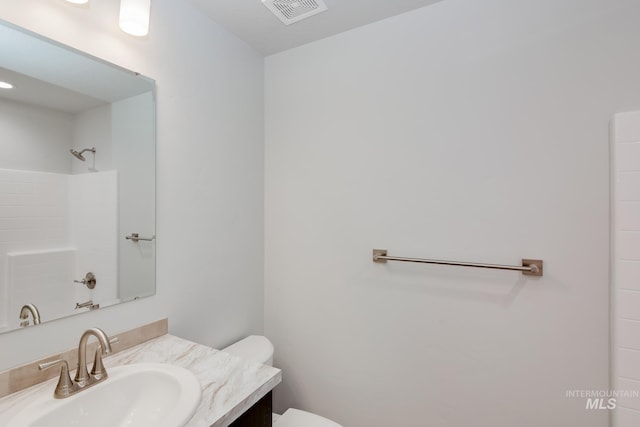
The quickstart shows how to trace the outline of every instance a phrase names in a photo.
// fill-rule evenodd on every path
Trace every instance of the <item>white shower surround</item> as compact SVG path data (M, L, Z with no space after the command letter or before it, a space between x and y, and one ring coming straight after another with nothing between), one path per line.
M640 425L640 111L616 114L612 121L612 139L611 143L612 161L612 220L611 235L612 239L611 256L613 317L612 340L612 389L623 394L614 397L617 407L613 419L613 427L635 427Z
M3 208L0 217L0 281L1 308L0 331L18 328L20 321L18 317L21 305L34 303L40 311L43 322L77 313L74 305L92 299L105 305L118 301L117 272L118 193L118 171L113 171L74 175L0 169L0 204ZM89 270L97 275L98 285L92 290L73 282L84 277Z

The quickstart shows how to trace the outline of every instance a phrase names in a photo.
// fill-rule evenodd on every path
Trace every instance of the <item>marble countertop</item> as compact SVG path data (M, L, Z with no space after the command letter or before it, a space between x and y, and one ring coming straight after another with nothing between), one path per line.
M226 427L281 382L281 371L275 368L251 362L193 342L170 335L164 335L105 358L104 363L106 368L137 363L167 363L183 367L194 373L200 382L202 389L202 399L194 415L186 427ZM37 393L43 389L50 389L52 394L58 378L55 378L0 399L0 426L3 420L8 420L25 405L29 403L29 396Z

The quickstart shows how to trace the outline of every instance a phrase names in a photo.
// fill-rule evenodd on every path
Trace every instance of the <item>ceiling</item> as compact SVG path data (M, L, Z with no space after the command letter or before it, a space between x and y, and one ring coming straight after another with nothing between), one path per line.
M0 81L4 81L9 82L15 86L10 90L0 90L0 99L6 99L19 102L25 104L35 105L54 110L70 113L76 113L90 109L98 106L104 104L104 101L55 85L0 67Z
M260 0L188 0L206 15L248 43L265 56L289 49L361 26L438 2L443 0L325 0L329 10L288 26L284 24L264 6Z

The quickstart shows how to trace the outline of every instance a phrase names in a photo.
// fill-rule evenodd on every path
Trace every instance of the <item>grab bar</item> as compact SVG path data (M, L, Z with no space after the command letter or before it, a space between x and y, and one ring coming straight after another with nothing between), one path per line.
M144 241L151 241L155 240L156 236L155 235L151 236L153 237L147 238L140 237L138 233L132 233L131 236L125 236L126 240L132 240L133 242Z
M373 261L377 263L385 263L389 261L411 262L443 265L458 266L493 269L517 271L521 271L523 275L536 276L543 276L543 260L533 259L522 259L522 266L518 266L491 264L453 261L434 260L426 259L388 256L386 249L373 249Z

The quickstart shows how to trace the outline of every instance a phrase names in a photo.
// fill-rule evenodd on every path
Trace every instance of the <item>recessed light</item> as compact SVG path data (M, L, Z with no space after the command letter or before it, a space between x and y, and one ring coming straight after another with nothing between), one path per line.
M14 86L8 82L0 81L0 89L12 89Z
M67 0L68 2L76 4L84 4L88 3L89 0Z

